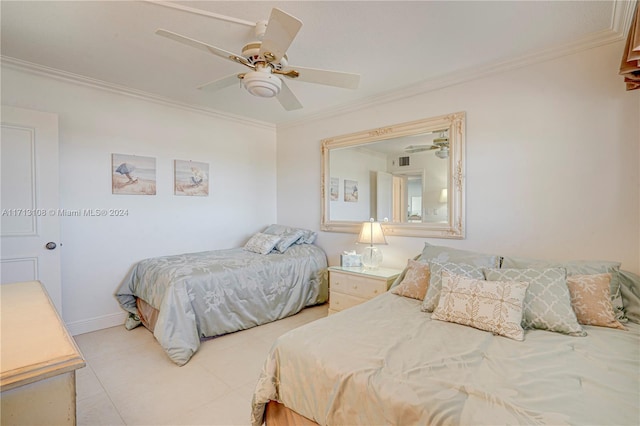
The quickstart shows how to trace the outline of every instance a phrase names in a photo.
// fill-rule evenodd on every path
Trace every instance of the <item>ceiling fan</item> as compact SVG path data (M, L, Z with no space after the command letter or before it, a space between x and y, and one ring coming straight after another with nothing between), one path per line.
M274 7L268 21L260 21L255 24L255 34L257 41L250 42L243 47L242 54L236 54L194 39L163 29L157 29L156 34L204 51L242 65L250 69L247 73L234 74L212 81L198 88L205 90L218 90L233 85L240 79L243 86L252 95L266 98L275 97L286 110L301 109L302 105L281 77L312 83L350 89L357 89L361 75L349 73L293 66L289 66L286 52L302 26L302 21Z
M404 148L405 152L410 153L416 153L425 151L438 150L435 154L437 157L443 159L448 158L449 154L449 138L445 135L446 131L442 131L438 137L434 139L431 145L410 145Z

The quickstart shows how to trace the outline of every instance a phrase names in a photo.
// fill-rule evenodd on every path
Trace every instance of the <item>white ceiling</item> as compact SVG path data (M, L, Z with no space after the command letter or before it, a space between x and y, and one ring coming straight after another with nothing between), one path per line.
M46 67L64 72L58 74L144 93L177 102L266 122L280 124L293 122L341 108L347 108L413 90L423 90L451 75L475 75L524 58L547 57L570 46L587 47L621 36L631 9L626 1L513 1L509 2L461 1L337 1L248 2L193 1L172 3L254 22L268 18L272 7L277 7L301 19L304 25L288 51L290 65L359 73L362 81L356 91L287 80L288 85L305 107L301 110L286 112L276 100L253 97L238 85L215 92L204 92L196 88L215 79L247 70L240 65L155 35L155 29L162 28L238 53L251 38L250 27L144 1L13 1L1 0L1 52L6 63L42 70Z

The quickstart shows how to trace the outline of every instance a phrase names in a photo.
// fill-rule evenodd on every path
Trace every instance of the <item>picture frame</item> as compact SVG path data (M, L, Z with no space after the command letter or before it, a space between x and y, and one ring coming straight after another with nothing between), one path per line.
M136 155L112 153L111 169L112 179L112 194L137 195L156 195L156 158Z
M339 197L339 178L332 178L334 177L330 178L330 200L333 201L338 201Z
M209 196L209 163L197 162L189 160L176 160L174 162L174 195L185 196Z
M358 181L345 179L344 182L344 202L358 202Z

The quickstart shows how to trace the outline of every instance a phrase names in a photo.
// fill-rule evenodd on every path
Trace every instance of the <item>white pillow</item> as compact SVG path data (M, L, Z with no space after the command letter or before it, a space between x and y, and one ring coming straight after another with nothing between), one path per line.
M277 235L265 234L261 233L257 233L251 237L249 241L245 244L244 249L248 251L263 254L267 254L271 252L276 245L281 239L281 237Z

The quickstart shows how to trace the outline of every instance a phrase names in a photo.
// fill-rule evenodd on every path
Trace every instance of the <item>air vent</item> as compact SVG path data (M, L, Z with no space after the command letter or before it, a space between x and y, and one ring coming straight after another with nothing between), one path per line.
M399 166L409 166L410 164L410 157L408 156L404 157L399 157Z

